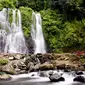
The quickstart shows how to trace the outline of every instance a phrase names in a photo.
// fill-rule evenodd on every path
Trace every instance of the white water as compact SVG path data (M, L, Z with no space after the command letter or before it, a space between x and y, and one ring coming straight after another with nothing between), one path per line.
M59 72L56 71L56 73L60 74L59 73L63 73L63 75L62 75L65 78L65 81L60 81L60 82L53 82L53 83L49 82L51 80L48 77L41 77L39 76L38 72L33 72L28 74L20 74L20 75L15 75L10 77L12 77L12 81L16 81L17 79L23 79L22 82L24 82L24 84L23 85L25 85L26 82L30 83L29 82L32 82L33 83L33 85L40 85L38 83L40 83L41 85L77 85L78 82L73 82L73 79L76 78L72 75L72 73L65 73L61 71ZM24 78L27 78L27 80L24 80ZM83 84L78 84L78 85L83 85ZM34 76L31 75L34 74ZM23 80L24 80L24 81ZM21 82L21 81L20 81ZM34 83L33 82L34 82ZM47 83L48 82L48 83Z
M21 15L20 11L15 9L16 10L11 10L13 11L12 16L13 16L12 23L8 23L10 22L8 21L10 16L9 15L10 10L8 10L4 8L1 12L0 10L0 54L1 52L8 53L28 53L28 50L26 46L24 37L22 29L21 19Z
M32 18L32 24L31 35L35 45L34 50L35 55L37 53L46 53L46 48L45 50L46 46L45 48L45 42L42 30L42 21L40 13L34 13L33 11Z

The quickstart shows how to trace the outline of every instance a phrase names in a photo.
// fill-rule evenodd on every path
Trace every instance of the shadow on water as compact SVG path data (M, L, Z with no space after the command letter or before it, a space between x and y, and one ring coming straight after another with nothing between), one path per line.
M68 84L63 84L64 83L61 84L57 82L50 82L50 81L45 81L43 82L43 81L36 82L36 79L30 79L30 78L20 78L20 79L16 79L16 80L10 80L10 81L0 81L0 85L62 85L63 84L63 85L68 85ZM69 85L85 85L85 83L78 83L77 81L76 83L70 84ZM31 80L31 82L29 82ZM34 82L33 80L35 80ZM33 82L32 81L33 81Z
M85 85L85 83L74 83L71 85Z
M41 82L29 82L29 80L28 81L24 79L23 81L22 79L18 79L17 81L0 81L0 85L52 85L52 82L49 81L43 82L41 81ZM24 81L25 80L25 81Z

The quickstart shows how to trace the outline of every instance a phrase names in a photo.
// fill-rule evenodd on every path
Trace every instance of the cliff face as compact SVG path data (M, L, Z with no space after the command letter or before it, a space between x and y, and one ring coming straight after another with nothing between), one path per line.
M35 54L37 55L33 54L0 54L0 71L6 72L12 74L16 74L28 72L32 71L47 70L53 70L58 69L65 70L69 69L70 70L85 70L85 67L84 62L81 62L81 58L75 54L66 53L62 54L50 53L46 53L48 54Z

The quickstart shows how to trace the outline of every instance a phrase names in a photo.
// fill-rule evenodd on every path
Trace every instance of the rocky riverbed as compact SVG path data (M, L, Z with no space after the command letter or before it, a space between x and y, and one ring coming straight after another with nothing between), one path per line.
M40 71L45 70L52 70L59 69L63 70L61 69L66 70L85 70L85 66L84 65L85 63L82 63L80 57L74 54L67 53L61 54L52 53L48 53L46 54L35 54L37 55L33 54L0 54L0 63L1 61L0 66L0 70L1 72L5 72L11 74L20 74L28 72L37 71L42 70ZM3 61L4 60L6 61Z

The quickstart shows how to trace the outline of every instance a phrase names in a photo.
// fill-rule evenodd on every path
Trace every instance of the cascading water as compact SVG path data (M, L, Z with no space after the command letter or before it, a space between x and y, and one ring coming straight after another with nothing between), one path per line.
M44 38L42 30L42 22L40 13L37 13L33 12L32 17L32 27L31 32L32 40L33 40L35 45L34 50L35 55L37 53L46 53L45 44Z
M11 26L8 20L10 19L8 19L9 17L9 10L3 9L0 13L0 25L1 25L0 29L1 27L0 32L0 46L1 44L0 48L0 52L9 53L28 53L28 50L26 46L24 37L22 29L21 18L21 14L19 10L12 10L13 12L13 18ZM7 13L8 11L8 15Z
M4 8L0 13L0 53L3 52L4 52L4 50L6 42L6 38L7 34L6 30L7 26L6 24L7 20L6 22L6 15L7 17L6 13L6 9Z
M71 73L73 72L64 72L60 71L62 72L59 71L58 72L56 71L57 74L61 74L62 73L62 77L65 78L65 81L64 81L50 82L49 76L47 78L47 75L50 75L48 73L50 72L48 71L44 71L45 72L43 72L45 76L46 74L46 76L43 77L39 75L39 72L34 72L26 74L12 75L11 76L12 80L8 81L4 81L2 80L0 81L0 85L20 85L18 84L23 85L85 85L85 83L73 81L73 79L76 77ZM84 76L85 78L85 75L81 75ZM59 76L55 77L58 78L58 77ZM78 76L77 74L76 76Z

